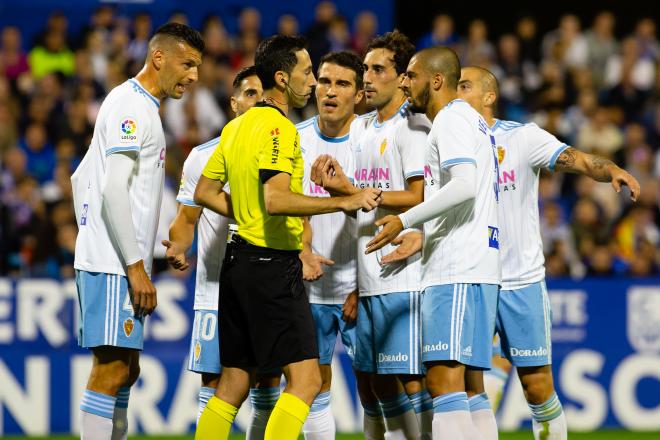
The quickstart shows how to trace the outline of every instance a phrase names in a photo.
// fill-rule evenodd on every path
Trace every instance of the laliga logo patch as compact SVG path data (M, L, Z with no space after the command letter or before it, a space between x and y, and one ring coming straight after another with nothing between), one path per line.
M387 139L384 139L381 144L380 147L380 155L383 155L385 151L387 144Z
M505 151L504 147L500 146L497 146L497 152L498 162L500 165L503 161L505 156Z
M122 119L120 126L121 133L120 136L120 141L128 143L129 142L135 142L137 139L137 123L132 117L126 117Z
M656 287L640 287L629 288L627 295L627 333L628 339L632 347L639 352L654 353L660 353L660 289Z
M202 349L201 345L199 341L196 341L194 348L194 357L195 361L199 361L201 354Z
M129 317L125 320L123 324L123 328L124 332L127 337L130 337L134 328L134 323L133 319Z
M489 247L497 249L499 249L499 232L498 228L490 226L488 226Z

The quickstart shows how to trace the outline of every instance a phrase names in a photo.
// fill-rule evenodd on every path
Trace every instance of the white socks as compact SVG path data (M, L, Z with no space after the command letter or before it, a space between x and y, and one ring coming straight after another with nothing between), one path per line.
M130 394L130 387L121 387L117 393L114 411L112 420L113 424L112 436L112 440L127 440L128 424L127 411Z
M365 440L383 440L385 433L385 427L383 415L379 404L377 403L373 404L361 402L364 410L363 427Z
M384 417L386 430L385 439L390 440L417 440L420 436L420 431L418 422L410 400L405 392L393 399L386 401L380 403Z
M498 440L498 430L496 420L487 395L485 392L474 396L469 399L469 407L472 421L481 434L484 440Z
M432 424L434 415L433 410L433 400L430 395L425 389L421 391L409 396L412 405L417 418L421 433L420 440L432 440Z
M83 394L80 406L81 440L111 440L113 432L113 415L115 407L116 398L114 397L92 391L86 389Z
M250 391L250 398L252 406L252 416L246 434L246 440L263 440L265 431L268 420L275 405L280 396L280 387L274 387L272 388L252 388Z
M481 440L482 436L473 424L469 410L469 404L466 392L456 392L442 395L433 399L434 408L433 431L433 440Z
M335 420L330 405L330 390L319 394L311 405L309 414L302 428L302 432L306 440L334 440L336 431Z
M535 440L567 440L567 425L562 406L555 392L546 402L538 405L529 404L533 417L533 432Z
M200 387L198 395L198 412L197 416L196 423L199 423L199 419L206 406L208 402L215 393L215 389L208 387Z

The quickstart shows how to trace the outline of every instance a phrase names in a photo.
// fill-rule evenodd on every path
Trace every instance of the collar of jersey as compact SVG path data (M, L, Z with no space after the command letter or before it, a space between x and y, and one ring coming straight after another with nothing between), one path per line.
M132 78L128 80L130 83L136 87L155 104L158 108L160 107L160 103L157 98L156 98L145 89L142 86L136 78Z
M378 123L378 117L374 118L374 127L378 128L382 127L385 123L397 116L399 114L403 116L406 110L409 105L410 104L408 100L406 100L397 111L396 113L386 120L381 123Z
M491 128L492 133L493 132L498 128L499 128L500 124L501 124L501 120L497 119L494 120L496 121Z
M444 109L450 108L449 107L456 103L463 102L463 103L467 103L467 102L459 98L456 98L454 99L445 105Z
M319 137L323 140L327 142L334 143L338 143L347 141L349 137L349 134L344 135L346 136L336 137L331 137L324 135L321 131L319 126L318 125L318 120L319 116L317 115L314 119L313 125L316 132Z
M282 114L282 116L286 117L285 113L279 108L276 106L263 101L261 101L257 103L256 102L255 107L268 107L272 108L276 110L280 113Z

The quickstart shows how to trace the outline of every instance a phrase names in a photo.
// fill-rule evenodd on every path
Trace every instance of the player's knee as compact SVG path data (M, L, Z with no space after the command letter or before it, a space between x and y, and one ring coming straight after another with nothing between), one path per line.
M139 377L141 371L139 363L135 362L136 363L131 363L131 365L129 369L128 376L127 380L124 386L131 387L136 383Z
M527 401L531 404L540 404L546 402L552 395L554 391L551 381L545 380L545 378L540 375L535 375L535 378L529 378L526 380L521 381L523 386L523 390Z
M92 369L88 386L89 388L104 394L111 395L116 395L119 389L127 384L129 380L130 374L129 366L123 363L117 363L102 365L95 365Z

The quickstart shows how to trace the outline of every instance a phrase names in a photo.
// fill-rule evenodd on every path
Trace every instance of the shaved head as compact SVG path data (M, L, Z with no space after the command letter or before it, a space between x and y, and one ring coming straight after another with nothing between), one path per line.
M492 72L484 68L475 66L472 66L462 69L467 72L471 71L475 72L478 76L479 80L481 84L482 92L486 93L490 92L495 94L499 99L499 83L497 79Z
M456 89L460 78L461 67L458 57L452 49L442 46L434 46L418 52L415 56L417 63L431 76L438 73L442 74L449 88Z

